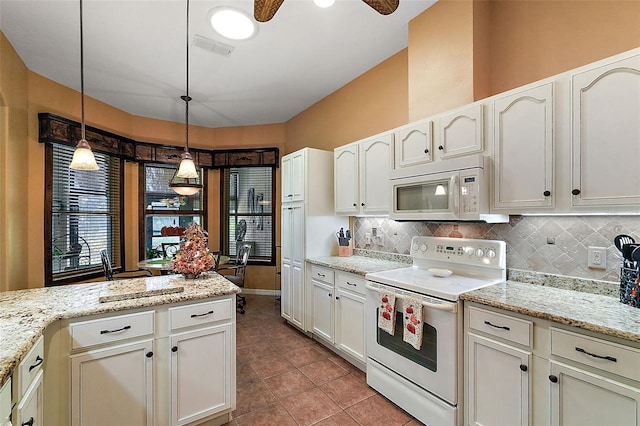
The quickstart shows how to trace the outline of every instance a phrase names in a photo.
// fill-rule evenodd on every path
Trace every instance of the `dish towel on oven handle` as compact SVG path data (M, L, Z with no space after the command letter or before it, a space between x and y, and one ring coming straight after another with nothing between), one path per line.
M393 290L386 289L381 286L378 290L379 296L379 304L380 308L378 314L378 327L383 330L392 335L395 333L395 306L396 296Z
M403 340L413 346L416 350L420 350L422 344L423 324L423 309L422 300L419 298L409 296L405 296L402 301L404 324Z

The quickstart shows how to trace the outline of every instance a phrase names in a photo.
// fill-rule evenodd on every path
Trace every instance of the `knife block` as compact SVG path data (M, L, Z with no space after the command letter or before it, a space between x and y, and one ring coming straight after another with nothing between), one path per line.
M346 257L351 256L353 255L353 251L352 240L350 240L348 246L339 246L338 249L339 247L338 255L342 257Z

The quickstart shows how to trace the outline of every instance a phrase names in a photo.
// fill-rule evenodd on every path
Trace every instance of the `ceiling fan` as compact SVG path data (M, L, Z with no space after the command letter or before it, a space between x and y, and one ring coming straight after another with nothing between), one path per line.
M254 0L254 16L257 21L262 22L266 22L272 19L284 0ZM397 8L399 4L399 0L361 0L381 14L386 15L393 13Z

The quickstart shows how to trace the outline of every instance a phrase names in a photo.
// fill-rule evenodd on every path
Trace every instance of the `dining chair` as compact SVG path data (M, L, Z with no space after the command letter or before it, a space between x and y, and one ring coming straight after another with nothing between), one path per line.
M163 255L164 259L173 258L179 249L180 247L180 243L162 243L162 247Z
M149 271L142 270L130 271L126 271L114 274L112 269L111 262L107 250L104 249L100 251L102 264L105 276L108 281L123 279L137 278L142 277L150 277L154 275Z
M224 277L239 287L243 288L244 285L246 269L251 249L251 244L243 244L238 250L236 258L233 264L228 263L217 268L217 272L228 270L233 270L233 274L223 274ZM246 298L240 294L236 294L236 307L239 313L244 314L245 312Z

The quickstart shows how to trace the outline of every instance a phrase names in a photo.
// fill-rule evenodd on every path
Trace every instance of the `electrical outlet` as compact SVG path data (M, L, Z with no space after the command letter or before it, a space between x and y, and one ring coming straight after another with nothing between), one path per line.
M588 249L588 267L595 269L606 269L606 248L602 247L593 247L589 246Z
M365 240L367 245L370 245L371 243L371 234L369 233L365 233Z
M381 234L381 233L377 235L376 239L379 246L383 246L384 244L384 234Z

